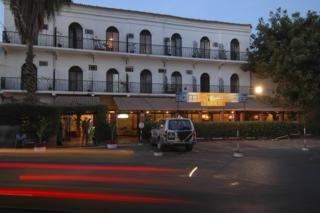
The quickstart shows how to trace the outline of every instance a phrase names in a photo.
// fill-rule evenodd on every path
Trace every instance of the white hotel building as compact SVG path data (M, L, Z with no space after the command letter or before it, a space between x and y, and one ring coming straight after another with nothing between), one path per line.
M63 8L54 21L47 22L38 39L35 49L35 57L34 64L37 69L38 86L38 92L41 102L60 105L70 105L101 104L106 105L111 118L112 114L125 113L129 115L128 119L118 120L118 129L121 134L132 134L136 132L138 122L148 117L154 120L174 115L176 111L197 121L212 121L249 120L253 119L266 120L273 114L273 119L282 120L286 117L288 110L260 103L251 98L251 89L258 85L268 88L270 85L253 77L251 73L242 71L240 67L246 60L246 51L249 46L251 28L249 24L228 23L224 22L201 20L158 14L77 4ZM3 102L17 101L23 97L24 91L22 66L24 65L26 48L22 43L19 35L16 30L13 18L8 5L4 5L4 21L5 29L0 47L0 92ZM176 103L176 95L179 92L187 93L188 102ZM242 103L238 103L241 96L250 98Z

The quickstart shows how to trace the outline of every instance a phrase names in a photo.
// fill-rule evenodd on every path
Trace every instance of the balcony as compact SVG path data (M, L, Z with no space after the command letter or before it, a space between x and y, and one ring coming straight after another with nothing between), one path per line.
M223 93L241 93L250 94L251 90L249 86L231 87L233 86L223 86L211 85L205 89L207 91L201 91L201 85L183 84L166 84L156 83L148 84L150 83L128 82L118 82L96 81L76 81L61 79L37 79L37 87L38 91L46 92L51 93L53 92L58 93L70 92L77 93L86 93L109 94L155 94L159 95L164 94L170 95L170 94L174 95L178 92L184 91L185 92L200 92ZM23 82L20 78L1 77L0 86L0 91L20 91L25 89Z
M170 46L166 45L144 44L131 42L113 41L109 41L89 38L85 38L76 40L72 40L67 36L40 34L36 43L37 46L63 48L79 49L99 51L112 52L131 54L149 55L160 56L174 57L185 58L194 58L214 60L247 61L247 52L241 52L227 51L223 49L208 49L188 47L184 47L174 48ZM20 36L17 32L3 31L3 43L22 44Z

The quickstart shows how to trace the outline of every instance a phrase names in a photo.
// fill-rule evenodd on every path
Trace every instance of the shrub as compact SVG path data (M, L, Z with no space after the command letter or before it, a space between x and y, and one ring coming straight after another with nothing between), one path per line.
M31 138L39 138L39 129L42 124L40 121L43 120L49 121L45 129L41 130L41 139L46 140L56 132L58 124L58 120L59 112L58 108L50 106L42 105L34 105L23 103L16 103L12 104L4 104L0 105L0 125L21 126L22 128L27 134Z
M223 122L219 123L194 123L198 137L208 138L217 137L236 137L238 129L241 137L262 137L273 138L282 136L294 133L302 132L303 128L303 125L297 123L291 122L232 122L226 123Z

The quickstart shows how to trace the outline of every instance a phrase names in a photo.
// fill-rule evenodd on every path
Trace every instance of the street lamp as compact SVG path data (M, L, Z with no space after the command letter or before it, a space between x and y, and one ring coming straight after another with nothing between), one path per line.
M257 95L261 95L263 93L264 89L262 86L256 86L254 89L254 93Z

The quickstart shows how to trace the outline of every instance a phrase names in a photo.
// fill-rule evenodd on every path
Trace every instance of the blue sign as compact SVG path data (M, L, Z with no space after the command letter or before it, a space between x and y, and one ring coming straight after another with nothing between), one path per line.
M176 94L176 102L187 102L187 92L179 92L177 93Z
M241 102L242 103L247 101L248 99L248 94L244 93L240 93L239 96L239 102Z

